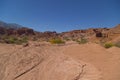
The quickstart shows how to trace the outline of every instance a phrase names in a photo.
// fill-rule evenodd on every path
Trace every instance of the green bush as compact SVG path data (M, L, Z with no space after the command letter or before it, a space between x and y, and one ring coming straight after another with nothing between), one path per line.
M49 42L52 44L64 44L65 42L63 40L59 39L51 39Z
M4 42L10 44L18 44L27 43L28 42L28 38L27 37L23 37L19 38L14 36L9 36L5 38L4 37Z
M16 43L17 39L17 38L10 36L4 39L6 43L11 44L12 44Z
M114 46L114 44L112 43L105 43L104 46L105 48L109 48Z
M66 41L69 41L70 39L66 37L64 37L65 42Z
M16 43L17 44L21 44L29 42L28 41L28 37L22 37L18 39Z
M80 44L84 44L88 42L87 39L80 39L82 40L78 40L76 41Z

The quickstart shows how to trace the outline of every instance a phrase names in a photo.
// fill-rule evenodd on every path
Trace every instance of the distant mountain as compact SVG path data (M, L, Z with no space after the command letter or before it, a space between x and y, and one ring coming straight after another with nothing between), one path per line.
M18 29L23 27L24 26L14 23L5 23L7 22L0 21L0 27L11 28Z
M14 23L8 23L1 21L0 22L0 36L4 36L5 35L10 36L10 35L14 36L18 35L19 36L24 35L28 36L29 35L34 35L34 30L26 27L24 27L18 24Z

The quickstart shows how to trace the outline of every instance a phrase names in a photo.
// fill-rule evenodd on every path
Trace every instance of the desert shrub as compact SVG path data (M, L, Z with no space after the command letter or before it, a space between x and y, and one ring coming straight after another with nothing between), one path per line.
M33 37L32 39L33 41L37 41L39 39L37 37Z
M23 37L19 38L14 36L8 36L3 39L5 43L12 44L18 44L27 43L28 42L28 38L27 37Z
M69 41L70 39L66 37L64 37L64 40Z
M24 43L28 42L28 37L25 36L21 38L21 41Z
M64 44L65 42L63 40L59 39L51 39L49 42L52 44Z
M16 42L18 39L14 37L10 37L9 42L12 43L16 43Z
M22 37L17 40L15 44L21 44L29 42L28 41L28 37L24 36L26 37Z
M119 41L115 43L115 46L120 48L120 41Z
M112 43L105 43L104 46L105 48L109 48L114 46L114 44Z
M7 36L9 37L4 38L4 41L9 44L13 44L17 42L15 41L19 40L17 38L12 36Z
M87 39L83 39L75 41L78 42L80 44L84 44L88 42Z
M77 41L77 40L72 38L72 41Z

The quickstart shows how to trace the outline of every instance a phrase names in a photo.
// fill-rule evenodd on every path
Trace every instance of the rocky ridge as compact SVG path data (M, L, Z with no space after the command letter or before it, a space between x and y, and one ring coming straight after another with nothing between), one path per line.
M96 41L94 40L101 41L99 40L103 39L107 41L111 41L113 39L118 37L119 35L120 37L120 25L115 26L117 27L109 28L92 28L84 30L74 30L66 32L58 33L54 31L52 33L51 31L41 32L33 31L35 30L25 27L21 27L17 28L11 27L13 28L9 27L9 28L4 25L3 26L0 22L0 33L1 37L2 35L19 36L17 37L22 36L30 36L31 39L31 36L33 40L38 40L38 39L40 40L47 41L51 39L58 38L65 40L78 40L82 38L84 38L88 40L89 41Z

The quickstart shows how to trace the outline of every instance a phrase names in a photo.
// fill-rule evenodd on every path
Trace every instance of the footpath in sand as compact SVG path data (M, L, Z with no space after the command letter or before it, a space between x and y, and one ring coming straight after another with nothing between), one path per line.
M63 53L77 60L81 60L89 63L93 65L100 71L102 76L102 80L120 80L120 48L114 47L107 49L106 49L98 44L90 43L86 44L80 44L82 45L77 44L73 44L65 46L63 46L63 51L64 49Z
M63 54L63 50L66 49L65 53L66 52L69 52L66 50L70 48L69 47L63 46L55 46L43 44L38 44L39 43L35 44L31 44L30 46L26 47L18 46L16 45L0 44L0 80L102 80L102 77L100 71L92 65L88 63L76 59L75 56L66 56L69 54ZM71 51L70 52L72 51L72 46L70 46ZM73 53L74 54L75 54L74 50ZM75 45L74 47L76 47ZM65 47L67 48L64 48Z

